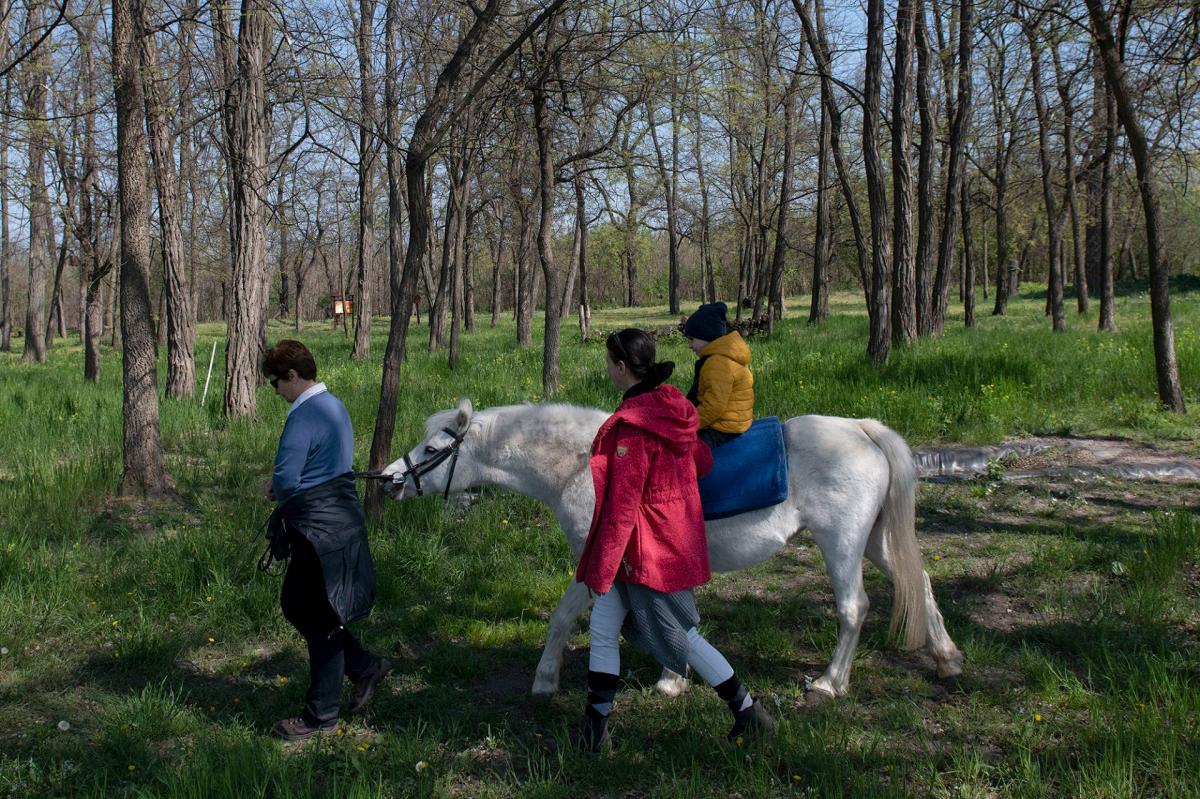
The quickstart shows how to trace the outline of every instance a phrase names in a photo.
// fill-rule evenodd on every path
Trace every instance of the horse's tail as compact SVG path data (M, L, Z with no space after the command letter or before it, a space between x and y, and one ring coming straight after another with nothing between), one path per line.
M857 421L863 431L883 453L889 464L890 474L886 497L871 534L873 538L882 535L881 544L889 567L894 588L894 597L890 632L905 649L918 649L927 642L927 610L925 600L925 574L915 531L915 496L917 484L917 474L911 450L899 434L876 420L863 419Z

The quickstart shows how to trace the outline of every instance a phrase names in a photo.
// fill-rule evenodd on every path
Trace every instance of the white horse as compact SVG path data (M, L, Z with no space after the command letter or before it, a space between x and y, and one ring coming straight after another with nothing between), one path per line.
M868 607L861 571L864 554L891 580L894 587L892 630L906 649L925 647L933 657L939 678L952 678L961 674L963 657L947 633L922 562L915 535L915 492L917 479L910 449L899 435L876 420L812 416L793 417L784 424L788 463L788 497L776 506L706 523L710 562L715 572L747 568L772 556L805 527L821 550L833 588L840 630L832 662L808 688L828 699L847 693L853 656ZM499 486L542 501L554 511L576 560L583 549L596 501L589 461L591 441L609 414L599 410L560 404L495 407L475 413L469 400L461 400L457 408L435 414L427 420L424 441L383 471L394 479L387 490L396 499L427 493L455 493L486 485ZM557 691L563 650L577 618L591 603L588 588L572 581L551 616L547 640L533 683L533 694L545 697ZM686 688L685 678L665 670L656 687L665 694L676 695Z

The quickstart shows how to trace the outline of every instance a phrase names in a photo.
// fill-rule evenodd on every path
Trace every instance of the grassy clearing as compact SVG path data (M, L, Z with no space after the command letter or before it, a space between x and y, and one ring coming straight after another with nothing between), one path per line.
M677 701L650 692L658 669L640 654L625 652L628 677L614 718L623 744L612 757L593 759L554 746L582 709L586 638L580 627L555 701L537 706L526 697L550 608L570 579L570 555L545 508L521 498L497 493L445 509L437 499L391 505L371 534L380 577L378 608L361 629L367 644L396 653L402 665L369 714L317 744L286 748L265 737L270 723L299 707L307 680L305 652L277 610L278 579L255 573L252 537L270 508L257 489L267 472L286 408L264 388L257 419L231 422L219 416L222 364L216 363L208 404L165 402L162 423L169 468L185 501L148 509L109 499L120 473L119 360L107 354L100 386L85 385L78 347L59 347L37 368L0 356L0 737L0 796L776 796L780 795L979 796L1193 796L1200 793L1200 702L1194 689L1200 670L1200 488L1189 486L978 482L921 488L922 546L950 631L967 655L967 673L957 688L938 685L924 659L887 648L888 590L879 574L867 570L873 605L848 699L818 708L803 705L802 676L817 676L837 635L819 556L805 541L751 572L720 576L699 594L707 630L756 690L767 694L783 724L780 738L745 751L721 744L725 712L713 693L699 686ZM975 332L952 327L944 338L898 354L882 374L862 363L865 323L857 296L838 296L830 324L816 329L790 319L773 340L753 342L760 414L825 413L882 418L915 443L988 442L1020 434L1126 435L1194 454L1200 452L1200 294L1175 298L1177 345L1191 413L1179 418L1156 410L1146 298L1131 294L1117 303L1121 334L1100 335L1091 319L1072 319L1069 334L1051 335L1036 296L1021 300L1007 319L982 318ZM428 328L416 328L398 416L397 448L412 446L427 415L466 394L480 405L540 400L540 349L521 351L510 323L469 336L457 372L422 347ZM380 324L371 363L352 363L347 339L317 324L301 337L316 351L322 378L346 401L358 432L358 462L366 461L386 330ZM611 407L617 399L603 377L600 345L564 343L564 400ZM597 327L669 324L665 309L598 312ZM690 378L690 356L678 339L662 346L681 365L675 382ZM221 327L204 326L196 351L206 356ZM272 325L272 340L292 334Z

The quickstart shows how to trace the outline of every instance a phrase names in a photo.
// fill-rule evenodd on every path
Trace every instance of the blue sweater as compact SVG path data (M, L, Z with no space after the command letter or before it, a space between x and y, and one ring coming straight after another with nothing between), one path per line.
M354 441L350 417L343 403L326 390L311 397L288 415L278 446L272 480L276 503L282 504L295 494L330 480L352 470Z

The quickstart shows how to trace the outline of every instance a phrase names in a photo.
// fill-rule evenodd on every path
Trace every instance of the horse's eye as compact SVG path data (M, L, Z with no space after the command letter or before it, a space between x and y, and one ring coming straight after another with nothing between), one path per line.
M425 454L429 454L429 455L437 453L437 448L431 445L430 445L425 448Z

